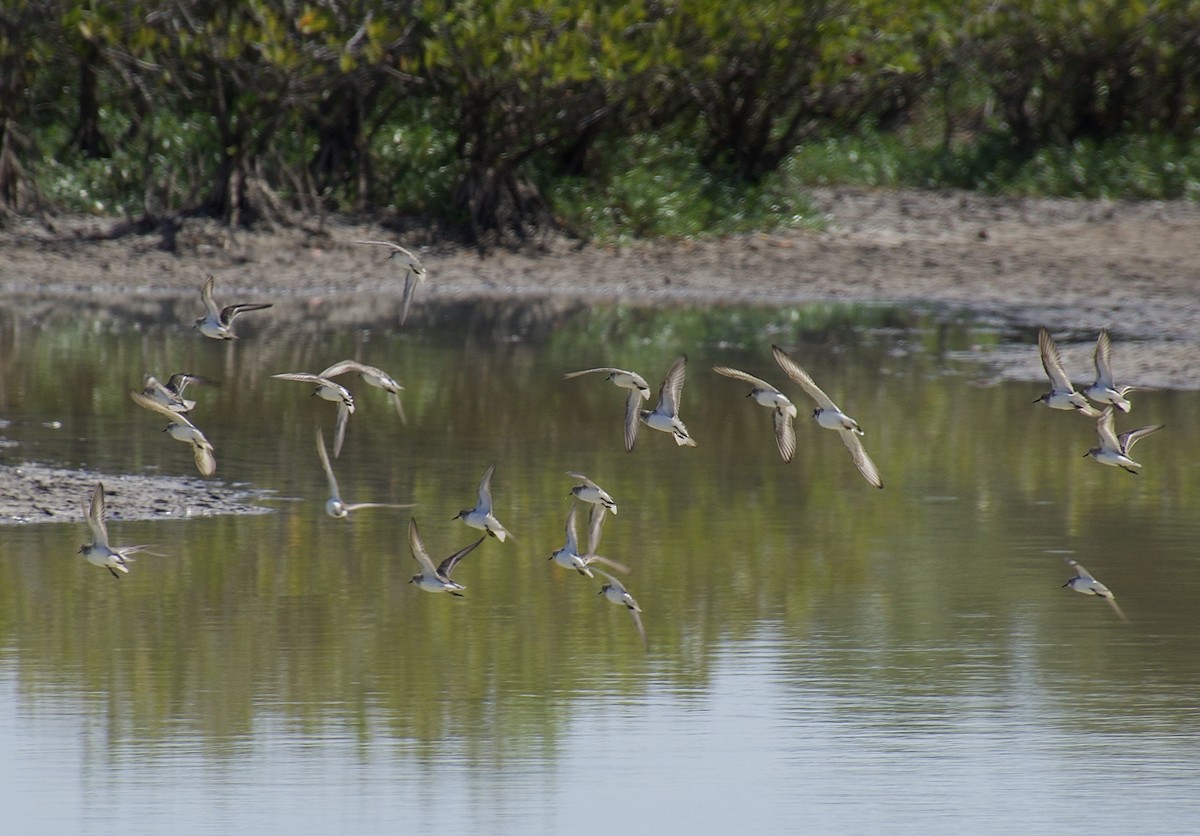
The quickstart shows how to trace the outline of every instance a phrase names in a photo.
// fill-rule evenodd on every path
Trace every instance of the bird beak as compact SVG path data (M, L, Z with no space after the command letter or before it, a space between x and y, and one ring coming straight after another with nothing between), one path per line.
M1085 458L1089 457L1090 453L1090 452L1088 453L1086 453L1081 457Z
M1071 585L1071 581L1069 579L1069 581L1063 584L1061 588L1066 588L1070 586Z

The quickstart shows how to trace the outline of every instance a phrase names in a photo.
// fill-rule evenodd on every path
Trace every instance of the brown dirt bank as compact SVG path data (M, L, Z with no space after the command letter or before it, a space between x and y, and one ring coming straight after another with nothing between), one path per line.
M824 230L793 229L699 241L587 245L551 235L531 252L498 252L485 257L418 232L401 241L419 253L431 276L414 305L413 325L429 324L447 307L490 299L498 316L518 319L531 305L547 317L589 304L787 304L831 300L946 306L965 309L1018 328L1044 323L1061 339L1070 369L1090 372L1090 344L1101 325L1114 331L1120 377L1140 385L1194 388L1200 377L1200 205L1187 202L1107 202L989 197L960 191L815 189L810 196L828 224ZM312 219L299 227L237 234L231 241L210 221L186 221L166 235L160 229L113 236L115 221L81 218L23 221L0 231L0 296L31 308L70 299L98 304L117 300L135 315L188 322L196 315L196 290L207 272L217 276L218 300L269 298L277 302L276 316L351 323L391 318L398 309L401 274L379 249L351 244L355 238L399 239L377 225L339 217ZM1001 351L983 358L1000 376L1033 379L1042 375L1035 352Z

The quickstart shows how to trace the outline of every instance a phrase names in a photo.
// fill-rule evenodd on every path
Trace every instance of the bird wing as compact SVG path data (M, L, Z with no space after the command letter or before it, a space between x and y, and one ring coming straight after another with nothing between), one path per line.
M852 430L838 430L843 442L849 452L856 467L863 476L872 486L883 489L884 485L875 464L866 451L859 437Z
M565 528L566 536L565 550L572 555L577 555L579 552L576 530L577 502L572 500L571 507L567 517Z
M412 555L421 567L424 573L434 575L437 571L426 551L419 532L415 518L410 518L408 531L410 548Z
M221 311L216 304L213 293L215 281L214 276L208 275L201 289L202 304L203 303L209 316L215 318L220 318Z
M163 404L136 390L130 390L130 397L136 404L166 417L174 423L196 429L195 425L182 413L172 410Z
M1077 561L1072 558L1064 558L1065 562L1076 572L1078 576L1085 579L1095 581L1094 577Z
M723 366L713 366L712 370L717 373L730 378L750 383L754 387L767 391L779 393L778 389L765 381L743 371Z
M389 255L389 259L396 252L402 253L408 257L411 264L419 269L422 269L420 261L411 251L400 245L391 242L374 240L355 240L354 243L368 245L383 246L389 248L393 253Z
M450 574L459 562L468 554L481 544L486 537L486 534L472 543L456 552L442 561L437 568L438 574L448 578Z
M602 526L607 514L607 510L602 504L593 504L589 516L588 543L588 554L595 554L599 547Z
M1123 612L1119 605L1117 603L1114 596L1110 593L1107 595L1101 596L1121 619L1124 623L1130 621Z
M642 620L640 610L631 607L627 608L633 620L644 648L648 649L648 641L645 629Z
M1055 390L1073 391L1073 386L1065 371L1059 350L1053 339L1045 327L1040 327L1038 333L1038 343L1042 364Z
M339 487L329 459L322 431L319 427L316 430L317 451L326 477L329 491L332 499L341 502Z
M393 503L379 503L375 502L355 503L344 503L343 501L342 506L347 512L352 512L356 510L370 508L379 508L408 509L417 507L416 503L399 504Z
M277 379L309 383L319 385L327 385L337 388L344 388L335 382L321 375L303 372L296 372L294 373L281 373L272 375L273 378Z
M272 307L274 303L241 303L227 306L222 309L220 313L220 321L227 326L237 315L244 312L264 309Z
M596 572L601 575L611 583L614 587L618 589L623 593L628 592L617 578L604 570L597 569Z
M211 384L215 382L205 376L188 373L173 373L166 384L167 389L181 396L188 385L192 383L201 384Z
M1119 448L1122 452L1127 454L1139 440L1164 428L1165 424L1159 424L1137 428L1126 432L1118 436Z
M587 486L599 490L599 487L596 483L583 473L575 471L569 471L565 474L572 478L582 482Z
M420 274L410 264L405 275L405 281L400 313L399 320L400 325L403 325L407 319L416 287L420 280Z
M840 411L836 404L817 386L810 375L797 363L780 348L772 345L772 353L777 363L785 373L816 401L821 408Z
M337 404L337 414L335 426L334 457L339 457L343 444L349 417L353 408L342 401Z
M638 418L642 400L642 394L636 390L631 390L627 398L626 403L624 429L624 439L627 452L632 451L634 446L640 423Z
M625 370L609 367L599 367L567 373L563 375L564 379L571 379L582 375L599 372L612 373L624 372Z
M604 556L593 554L589 554L583 557L583 561L585 565L589 565L593 563L600 563L625 574L629 574L631 570L627 565Z
M492 510L492 499L490 486L490 482L496 466L493 464L487 469L480 482L478 488L478 501L477 508L481 510L486 514L490 514Z
M330 379L350 372L361 373L369 368L356 361L352 360L343 360L318 373L318 377Z
M92 494L90 505L85 508L85 518L93 536L94 544L108 547L108 534L106 524L106 510L103 485L98 482Z
M1121 453L1121 444L1115 433L1115 425L1114 408L1110 405L1105 408L1097 421L1096 431L1102 449Z
M210 477L214 475L216 471L216 462L212 447L205 438L202 443L193 444L193 453L196 466L201 475L205 477Z
M399 393L388 393L389 398L393 403L399 418L404 425L407 425L407 418Z
M686 374L687 355L680 355L673 363L666 375L660 387L659 400L657 411L672 416L678 416L680 397Z
M796 439L792 415L783 409L777 407L773 411L773 421L777 446L782 459L786 462L790 462L794 457L796 450Z
M1098 337L1094 355L1094 359L1097 375L1096 384L1108 388L1114 388L1113 378L1110 365L1111 339L1106 329L1102 329Z

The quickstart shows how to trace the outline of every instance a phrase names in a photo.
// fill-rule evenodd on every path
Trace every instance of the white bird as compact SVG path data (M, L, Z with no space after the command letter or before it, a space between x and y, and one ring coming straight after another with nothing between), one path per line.
M1063 588L1070 588L1077 592L1102 598L1109 604L1117 615L1124 621L1128 620L1115 600L1115 597L1109 588L1092 576L1083 566L1073 559L1065 558L1068 565L1077 573L1064 584Z
M326 400L336 403L338 411L335 426L334 457L338 458L343 445L348 419L355 410L354 400L349 391L339 384L323 376L309 373L298 372L296 373L283 373L272 375L273 378L314 384L316 388L312 394Z
M404 387L388 374L379 368L363 364L353 360L344 360L320 372L319 377L331 379L350 372L357 373L361 379L369 385L385 390L392 401L399 417L403 423L407 424L407 420L399 394Z
M796 449L796 441L793 420L798 415L796 406L775 387L768 383L743 371L724 366L714 366L713 371L730 378L750 383L752 388L746 397L752 397L758 404L772 409L773 423L778 450L784 462L789 462L793 459Z
M1115 415L1113 405L1108 405L1097 422L1097 434L1100 446L1088 449L1083 458L1090 456L1102 464L1121 468L1135 474L1142 465L1130 458L1129 454L1135 444L1141 439L1164 428L1163 424L1142 427L1123 433L1119 436L1115 434Z
M582 375L599 372L605 373L607 379L620 388L630 390L626 402L624 433L625 443L627 451L632 450L638 429L638 417L642 400L649 399L651 394L647 381L640 375L631 371L609 367L598 367L564 374L564 379L571 379Z
M435 567L427 552L421 539L415 519L410 518L408 531L410 548L413 557L424 571L413 576L409 582L417 584L420 589L430 592L444 592L461 597L461 591L465 586L451 579L449 575L463 558L482 543L485 538L482 536L477 540L448 557Z
M568 471L566 475L582 483L572 487L571 494L580 500L605 509L615 514L617 513L617 506L613 497L596 483L583 473L575 471Z
M1038 342L1041 359L1044 369L1051 382L1051 391L1043 394L1032 403L1044 402L1051 408L1062 410L1074 410L1089 417L1097 417L1101 414L1087 402L1083 394L1076 392L1064 368L1060 352L1046 327L1040 327L1038 333Z
M1097 340L1094 356L1096 372L1096 380L1084 390L1083 394L1093 402L1111 404L1124 413L1128 413L1132 406L1125 395L1132 391L1136 391L1136 387L1125 385L1116 387L1111 369L1111 339L1107 329L1102 329Z
M609 573L596 569L598 573L604 576L608 582L604 584L598 594L604 595L609 601L626 607L634 622L644 647L648 647L646 634L641 617L642 610L636 601L620 581Z
M416 287L427 278L427 273L420 261L412 252L401 246L390 242L369 240L357 240L353 243L388 247L391 251L388 256L389 260L399 257L399 261L405 268L405 283L402 300L399 324L403 326L407 318Z
M386 508L403 509L415 507L415 504L401 504L368 502L364 503L345 503L341 497L338 484L331 465L323 438L323 431L318 427L316 431L317 448L320 460L327 480L330 497L325 504L325 510L328 515L335 518L346 518L352 511L368 508Z
M682 355L674 361L660 387L658 403L654 410L640 410L638 416L640 421L653 429L672 434L677 446L697 447L697 443L691 438L686 427L678 416L679 410L679 401L686 374L687 355ZM632 443L627 443L627 448L632 449Z
M453 519L461 519L470 527L482 530L495 537L502 543L512 534L497 520L493 513L493 506L490 487L490 482L495 469L494 463L486 471L478 486L478 502L474 508L461 510Z
M856 467L869 484L882 489L884 485L875 464L866 452L859 437L865 435L856 421L841 411L835 403L816 385L811 376L778 346L771 346L776 361L789 377L817 402L818 407L813 414L818 424L822 427L838 431L844 445L849 452Z
M272 303L251 303L230 305L219 309L213 297L214 277L209 275L201 290L202 301L206 310L205 316L198 318L194 324L202 334L213 339L230 340L237 338L232 329L232 321L240 313L272 307Z
M175 412L190 412L195 406L197 401L185 399L182 394L189 383L211 383L212 381L202 376L186 373L176 373L171 375L166 384L161 383L157 378L149 374L145 374L143 378L143 394Z
M195 465L202 476L211 477L215 473L216 465L213 447L201 431L182 413L173 410L154 399L140 392L130 390L130 398L140 406L168 418L172 422L164 430L172 439L191 444Z
M623 573L628 573L629 569L625 565L596 553L599 545L600 529L604 515L593 515L592 521L589 527L589 547L587 553L581 554L579 550L576 532L577 504L573 499L566 523L566 544L551 554L550 559L565 568L574 570L589 578L595 577L589 567L593 563L600 563Z
M132 561L131 555L152 548L148 545L139 545L127 546L115 549L110 546L106 523L106 511L103 484L98 482L92 494L90 504L84 507L85 518L93 538L91 543L82 545L78 553L83 554L89 563L108 569L114 577L119 578L121 573L128 573L128 563Z

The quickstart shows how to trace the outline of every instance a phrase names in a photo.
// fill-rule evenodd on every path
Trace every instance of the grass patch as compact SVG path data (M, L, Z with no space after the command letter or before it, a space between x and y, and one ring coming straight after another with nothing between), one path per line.
M557 216L571 229L585 231L588 237L604 241L618 241L639 238L693 238L816 222L816 215L785 171L758 184L741 183L715 174L700 163L693 148L683 141L659 134L645 134L605 142L595 150L596 165L587 178L565 177L543 177L543 187Z
M1031 154L1018 154L1000 135L986 135L952 149L909 144L903 134L868 134L849 138L832 138L803 146L784 167L792 181L805 185L858 185L876 187L962 188L1000 194L1098 199L1200 199L1200 142L1160 136L1128 136L1105 141L1080 140L1065 146L1044 147Z

